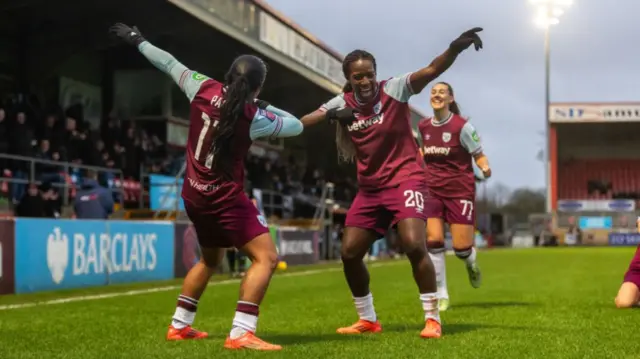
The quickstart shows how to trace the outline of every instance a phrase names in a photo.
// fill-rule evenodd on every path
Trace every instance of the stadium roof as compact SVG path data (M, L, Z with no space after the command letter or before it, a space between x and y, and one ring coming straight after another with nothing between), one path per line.
M340 61L343 61L344 56L326 44L304 29L282 13L271 6L264 0L252 0L255 4L276 18L289 26L294 30L325 51ZM412 111L418 114L422 117L428 117L414 106L410 106Z

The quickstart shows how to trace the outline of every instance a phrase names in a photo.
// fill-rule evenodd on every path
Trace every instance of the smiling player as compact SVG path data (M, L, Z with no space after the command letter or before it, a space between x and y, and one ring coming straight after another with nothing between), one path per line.
M337 333L348 334L374 333L382 330L374 308L372 295L369 288L369 274L363 259L374 241L383 236L391 226L397 225L400 241L411 264L414 278L419 290L419 297L424 313L424 328L420 335L425 338L440 338L441 327L437 304L435 271L426 250L425 231L424 194L426 190L424 181L425 173L413 138L410 117L409 97L419 93L431 82L451 66L459 54L473 44L478 51L483 45L477 33L482 28L475 28L464 33L450 44L449 49L435 59L426 67L399 77L378 81L376 60L372 54L362 50L356 50L347 55L343 62L343 73L347 81L342 93L301 119L305 127L327 120L338 123L336 141L341 159L349 162L355 160L357 165L359 190L347 214L341 252L344 272L360 319L353 325L338 329Z
M459 107L455 100L453 89L448 83L441 82L434 85L431 91L431 103L434 113L432 118L423 119L418 125L419 137L422 143L421 151L426 166L429 195L425 203L427 218L427 237L429 251L436 270L440 310L446 310L450 304L446 282L444 235L444 223L449 223L455 255L465 262L471 284L475 289L481 285L481 273L476 261L475 240L475 213L476 177L472 161L481 171L481 179L488 179L491 175L491 170L475 128L465 118L461 117Z

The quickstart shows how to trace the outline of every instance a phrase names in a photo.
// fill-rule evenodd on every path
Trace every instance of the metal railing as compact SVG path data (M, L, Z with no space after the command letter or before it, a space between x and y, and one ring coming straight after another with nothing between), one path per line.
M12 177L6 177L3 175L0 180L15 185L27 185L32 183L40 186L44 181L40 180L41 175L46 174L54 175L64 173L64 176L60 178L60 181L45 181L51 183L52 187L63 188L63 205L69 205L70 191L73 185L66 180L66 176L70 175L72 169L93 170L100 176L100 174L112 174L120 180L120 185L108 188L113 192L120 192L119 199L120 205L123 206L124 196L124 176L122 170L95 166L81 165L68 162L63 162L36 158L24 156L14 155L0 153L0 159L8 160L10 163L9 168L12 169ZM28 168L26 178L19 177L15 175L24 171L14 168L19 167L21 162L27 166L22 168ZM37 164L53 167L57 167L59 170L38 171Z

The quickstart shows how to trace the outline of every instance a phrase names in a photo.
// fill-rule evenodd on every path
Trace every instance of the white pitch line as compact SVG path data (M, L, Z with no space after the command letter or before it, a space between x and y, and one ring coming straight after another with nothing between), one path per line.
M183 285L174 285L170 286L165 286L143 289L92 295L66 297L52 300L35 302L30 302L0 306L0 311L20 309L38 306L44 306L69 303L83 301L87 301L146 294L169 291L180 289ZM290 277L305 276L330 272L341 271L342 267L327 268L288 273L278 274L273 278L286 277ZM221 281L211 282L207 286L214 286L239 283L241 279L233 279ZM393 264L404 263L404 261L392 261L369 264L368 266L374 268Z

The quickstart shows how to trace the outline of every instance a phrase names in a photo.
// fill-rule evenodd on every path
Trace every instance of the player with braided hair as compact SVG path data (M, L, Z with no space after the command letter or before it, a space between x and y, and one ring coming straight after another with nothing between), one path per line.
M417 71L382 81L377 81L377 64L374 56L365 50L356 50L347 55L343 62L343 73L347 81L342 92L316 110L300 119L305 127L325 121L337 122L336 139L340 159L348 162L356 160L359 191L347 214L341 254L345 276L351 291L359 317L358 321L351 326L338 329L338 333L353 334L381 332L382 328L373 306L373 298L369 288L369 274L363 260L372 243L383 236L390 227L397 225L399 238L405 253L410 261L424 312L425 326L421 333L423 338L439 338L442 334L436 294L436 281L434 267L428 255L425 240L426 235L425 196L426 190L424 169L413 136L408 101L410 97L421 92L427 85L451 66L459 54L473 44L477 51L482 47L482 42L477 34L482 28L475 28L465 32L451 43L448 49L425 67Z

